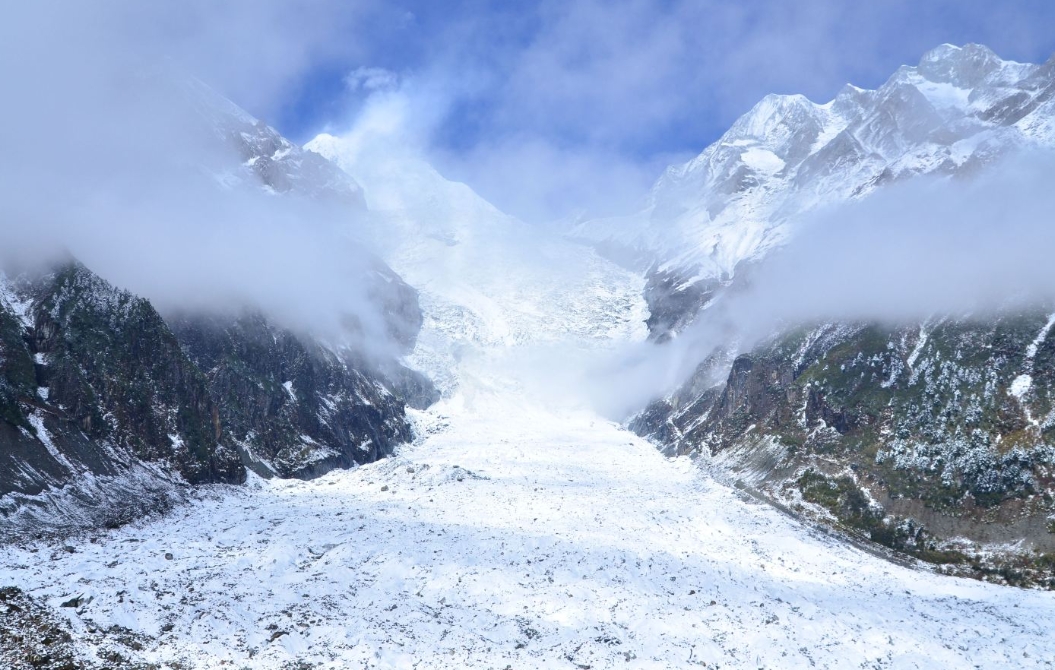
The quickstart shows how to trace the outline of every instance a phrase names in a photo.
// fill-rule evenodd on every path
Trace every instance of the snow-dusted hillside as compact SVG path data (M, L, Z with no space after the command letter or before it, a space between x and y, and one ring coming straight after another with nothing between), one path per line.
M943 45L925 54L917 67L902 66L877 90L864 90L848 84L833 100L819 105L800 95L768 95L734 124L721 138L688 163L670 167L652 188L646 210L630 217L588 221L577 226L572 235L649 260L656 259L704 278L732 276L738 264L759 257L788 239L802 215L822 205L833 205L871 192L881 184L920 175L967 173L1019 148L1055 146L1055 58L1040 66L1001 60L988 48L974 44L961 47Z

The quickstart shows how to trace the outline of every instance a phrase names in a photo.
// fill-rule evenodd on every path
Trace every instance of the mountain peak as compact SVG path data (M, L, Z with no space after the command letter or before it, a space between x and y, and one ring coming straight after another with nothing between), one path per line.
M810 115L814 113L816 105L803 95L799 94L784 95L780 94L770 94L765 97L735 123L730 132L741 136L763 138L772 133L777 126L805 115Z
M927 52L917 66L903 65L878 90L866 90L847 84L829 104L815 104L802 95L767 95L735 122L721 138L685 164L670 169L655 183L643 218L649 221L648 233L637 236L618 233L621 244L633 244L667 262L697 268L706 275L716 268L730 273L738 263L757 257L782 243L801 216L819 203L834 203L866 195L885 183L921 175L965 173L1021 147L1055 148L1055 68L1005 61L984 45L943 45ZM603 227L580 225L583 237L609 238Z
M985 78L1006 64L990 48L977 44L968 44L962 47L949 44L944 44L927 52L921 59L916 69L920 75L932 82L951 84L960 88L974 88L983 82Z

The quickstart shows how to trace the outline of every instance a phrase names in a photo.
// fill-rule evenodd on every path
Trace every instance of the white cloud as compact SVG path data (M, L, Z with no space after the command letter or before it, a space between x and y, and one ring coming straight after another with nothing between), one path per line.
M365 91L369 92L381 90L390 90L395 89L399 81L398 75L394 72L384 68L363 66L355 69L345 77L345 84L351 91Z
M1048 183L1055 166L1055 154L1018 155L971 179L927 178L887 187L863 200L831 208L804 221L804 229L784 248L772 253L733 291L728 291L677 338L663 346L630 347L596 370L594 384L614 415L635 410L679 385L708 355L735 342L746 352L760 341L794 326L836 322L875 322L905 326L936 316L985 319L995 314L1055 307L1055 228L1052 224L1055 196Z
M196 98L186 96L184 72L154 56L127 22L136 9L117 2L89 8L74 2L63 8L45 2L21 5L0 23L0 76L8 104L0 106L0 127L5 137L0 179L0 260L26 263L36 256L48 257L61 245L106 279L151 299L162 309L258 306L285 324L338 338L347 335L348 319L357 320L373 333L382 332L378 310L367 298L363 277L372 262L354 244L333 234L356 213L293 197L271 196L252 181L225 190L216 185L215 173L237 169L242 158L216 134L212 118L198 113Z

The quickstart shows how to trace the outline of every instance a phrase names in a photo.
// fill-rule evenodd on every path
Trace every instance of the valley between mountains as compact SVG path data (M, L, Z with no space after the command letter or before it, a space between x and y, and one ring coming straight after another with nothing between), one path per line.
M504 668L837 667L1050 667L1055 650L1048 623L1055 608L1048 592L1017 589L950 577L874 555L739 493L687 458L666 459L653 445L590 412L555 408L526 393L504 368L503 352L492 352L466 368L460 392L412 418L418 438L387 459L352 470L337 470L313 481L252 479L243 489L202 489L193 501L164 517L52 544L7 549L0 572L3 582L18 584L68 622L78 649L101 666L158 667Z
M305 327L268 303L190 309L133 293L71 250L43 269L7 264L0 280L0 665L16 668L776 668L1049 668L1055 666L1055 335L1048 301L987 313L940 313L879 321L862 316L767 323L761 336L729 316L818 210L862 202L909 182L967 184L1013 157L1055 146L1055 60L1037 66L1001 60L985 47L943 45L872 92L849 86L827 105L796 96L768 96L695 160L667 170L635 216L541 227L518 221L419 158L324 133L300 148L195 80L162 75L201 141L216 149L191 171L195 193L242 196L304 214L324 258L340 260L327 294L341 299L340 340ZM297 290L298 305L318 298Z

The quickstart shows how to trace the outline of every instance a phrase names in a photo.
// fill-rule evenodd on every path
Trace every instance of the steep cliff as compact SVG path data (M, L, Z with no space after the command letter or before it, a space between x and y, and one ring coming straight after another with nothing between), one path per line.
M174 335L148 301L111 286L77 262L67 262L54 271L32 277L4 278L0 307L0 418L0 503L2 531L13 531L23 522L58 527L118 522L147 510L164 508L180 497L179 488L187 484L240 483L246 478L241 462L223 429L204 375L183 352Z
M146 513L164 510L187 496L191 485L244 482L247 466L261 475L306 478L382 458L412 437L405 405L428 406L438 396L428 379L402 366L394 356L372 357L353 351L336 350L309 335L280 328L256 311L232 315L190 313L163 318L148 301L111 285L74 260L51 271L0 278L0 540L120 523ZM392 275L382 277L390 301L390 331L404 349L411 346L421 319L415 292Z

